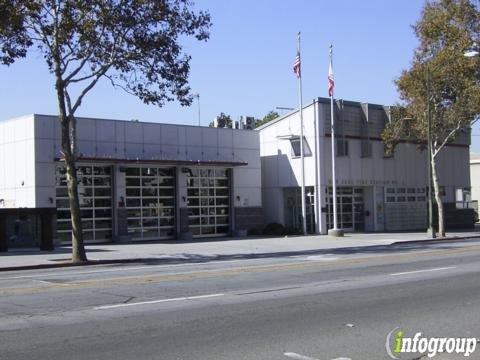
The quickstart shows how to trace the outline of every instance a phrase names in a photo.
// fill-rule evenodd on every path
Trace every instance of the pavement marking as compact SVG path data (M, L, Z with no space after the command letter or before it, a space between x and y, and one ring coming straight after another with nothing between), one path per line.
M335 261L339 259L338 257L333 257L326 255L313 255L305 257L305 260L310 261Z
M58 285L69 286L69 284L67 283L61 283L49 281L43 280L32 280L32 281L41 283L49 285Z
M149 301L133 303L125 303L110 305L106 305L94 307L94 310L104 310L124 307L144 305L154 304L161 303L179 301L192 300L210 298L223 296L226 294L210 294L208 295L204 295L184 297L164 299Z
M388 275L392 276L397 276L413 274L426 272L430 272L446 270L453 269L457 267L455 266L451 266L449 267L442 267L429 269L419 270L407 272L392 273Z
M295 359L302 360L320 360L318 359L306 356L291 352L286 352L285 351L284 356Z

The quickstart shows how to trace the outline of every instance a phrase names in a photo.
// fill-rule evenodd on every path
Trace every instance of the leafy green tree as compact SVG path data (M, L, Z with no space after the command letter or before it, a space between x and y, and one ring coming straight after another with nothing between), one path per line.
M471 126L479 119L480 109L480 58L468 58L463 55L472 45L480 43L480 10L469 0L438 0L427 2L423 9L421 18L413 27L420 44L415 50L411 67L403 72L395 82L403 102L382 135L388 150L393 151L400 138L416 141L425 149L428 130L428 113L431 113L431 167L435 198L438 209L438 226L440 235L445 236L444 214L437 163L440 154L445 146L461 136L469 136Z
M256 127L258 127L271 121L279 117L279 114L275 111L271 110L268 114L263 117L262 120L258 120L256 123Z
M26 56L29 49L33 46L41 53L51 73L58 103L62 150L66 166L72 225L72 262L81 262L87 260L83 242L82 229L78 196L76 167L77 153L75 114L87 95L101 79L107 79L114 86L122 89L147 103L162 106L165 102L177 99L183 106L192 102L188 81L190 57L183 52L179 39L191 35L198 40L207 40L209 36L210 18L209 13L193 11L191 0L90 0L86 1L68 0L0 0L0 61L7 66L19 58Z

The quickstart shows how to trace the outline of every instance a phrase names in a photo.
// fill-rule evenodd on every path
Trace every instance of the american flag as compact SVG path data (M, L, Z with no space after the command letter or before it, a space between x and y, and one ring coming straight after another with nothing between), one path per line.
M298 51L294 61L293 68L294 73L298 76L296 77L299 78L301 77L301 65L300 54Z
M332 62L330 61L329 67L328 78L328 92L330 97L333 96L334 88L334 79L332 66Z

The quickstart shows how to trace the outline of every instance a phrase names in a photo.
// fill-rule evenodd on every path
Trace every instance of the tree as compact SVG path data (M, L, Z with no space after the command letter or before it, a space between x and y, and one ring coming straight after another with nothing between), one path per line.
M75 114L87 94L102 79L107 79L113 85L139 98L147 104L163 105L168 101L177 99L183 106L192 102L188 80L190 57L183 52L178 38L191 35L198 40L205 40L209 38L210 14L201 11L197 13L191 10L192 3L188 0L91 0L87 1L67 0L0 0L0 61L7 65L26 55L31 46L36 45L54 78L61 130L62 151L66 166L72 226L72 262L87 261L83 240L77 185L76 163L77 155Z
M232 119L230 115L226 115L225 113L221 112L219 116L217 116L217 121L218 127L227 127L232 128L233 123ZM214 127L215 125L213 121L209 123L209 127Z
M411 68L402 72L396 83L400 96L403 101L399 110L383 133L383 139L391 151L400 138L415 141L424 149L428 131L428 116L430 112L431 124L431 166L435 200L438 210L438 229L441 236L445 236L444 214L437 163L439 155L446 145L457 139L463 133L469 135L471 126L479 119L480 109L480 59L463 57L464 52L473 45L480 43L480 11L469 0L439 0L427 2L422 12L421 18L413 27L420 44L415 50Z
M258 120L256 124L256 127L258 127L275 119L279 117L279 114L275 111L271 110L268 114L264 116L262 120Z

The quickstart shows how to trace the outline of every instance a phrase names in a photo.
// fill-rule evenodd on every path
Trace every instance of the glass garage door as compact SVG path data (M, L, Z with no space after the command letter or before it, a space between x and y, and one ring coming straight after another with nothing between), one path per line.
M145 167L126 167L126 202L128 230L133 240L147 240L171 238L175 236L175 168Z
M222 168L193 168L188 170L187 177L187 194L188 214L189 228L193 235L197 237L206 236L220 236L229 234L230 206L230 188L229 173L228 169Z
M112 240L112 170L111 166L78 165L77 172L79 199L82 221L84 240L86 242L104 242ZM71 243L71 224L69 203L67 190L66 169L63 165L56 166L56 195L57 217L57 233L62 242Z

